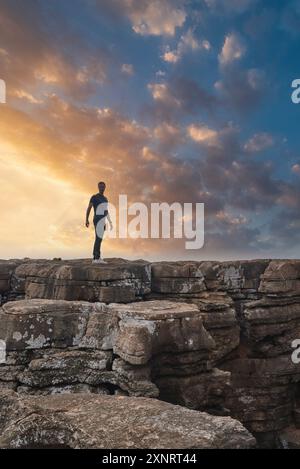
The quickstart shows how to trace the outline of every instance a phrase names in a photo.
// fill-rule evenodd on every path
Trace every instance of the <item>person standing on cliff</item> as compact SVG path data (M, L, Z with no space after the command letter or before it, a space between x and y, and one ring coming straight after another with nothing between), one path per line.
M104 231L106 228L105 223L107 218L110 225L111 231L113 228L112 222L109 214L107 204L108 204L108 200L104 195L106 184L102 181L98 183L98 193L92 196L88 205L86 213L86 222L85 224L88 229L89 225L89 216L92 208L94 208L94 215L93 222L95 230L95 239L93 253L93 263L100 263L104 264L106 263L101 257L101 247Z

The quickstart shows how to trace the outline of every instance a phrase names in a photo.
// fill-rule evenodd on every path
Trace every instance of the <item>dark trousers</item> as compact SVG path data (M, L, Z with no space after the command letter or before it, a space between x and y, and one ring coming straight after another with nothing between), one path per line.
M94 219L95 235L95 239L93 251L93 258L96 259L100 259L101 255L101 248L102 238L100 238L97 234L96 228L98 220L96 222Z

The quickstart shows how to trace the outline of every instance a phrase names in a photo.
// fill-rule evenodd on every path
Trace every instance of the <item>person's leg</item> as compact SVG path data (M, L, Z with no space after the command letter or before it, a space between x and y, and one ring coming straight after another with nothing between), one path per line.
M103 235L105 228L104 226L104 231L102 225L98 226L101 219L95 217L93 221L94 221L95 235L95 240L93 253L94 261L97 263L101 263L105 264L106 262L101 259L101 247Z
M101 248L102 238L99 238L95 229L95 239L93 252L93 256L94 260L96 260L100 259L101 255L100 250Z

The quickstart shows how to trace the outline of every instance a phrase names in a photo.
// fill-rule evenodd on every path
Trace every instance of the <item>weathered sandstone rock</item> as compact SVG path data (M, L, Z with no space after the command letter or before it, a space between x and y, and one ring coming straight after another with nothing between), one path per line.
M278 294L295 295L299 295L300 287L300 260L293 260L283 261L277 260L279 261L271 261L261 278L261 281L259 289L260 292L270 295Z
M213 356L213 365L231 372L231 382L227 389L227 396L225 407L229 409L232 416L239 419L252 431L259 435L260 442L273 445L280 440L278 432L291 422L296 421L297 413L295 413L296 397L299 392L299 366L292 365L292 341L300 338L300 261L280 261L260 260L256 261L212 262L165 262L152 265L152 293L148 296L152 298L163 298L194 303L198 306L203 318L203 325L215 340L216 346ZM202 288L195 289L195 277ZM185 287L177 289L178 284Z
M161 376L154 381L160 390L159 397L164 400L194 409L208 411L213 414L224 415L229 413L224 406L224 396L230 385L230 373L222 371L218 369L212 369L211 371L195 375L183 376Z
M18 389L20 393L90 392L155 397L196 409L204 410L221 415L227 412L239 419L254 433L262 446L281 445L281 432L299 425L300 379L298 365L292 363L292 342L300 338L300 260L213 261L145 262L113 259L106 265L94 266L88 260L65 261L26 260L0 261L0 301L5 305L0 311L0 335L7 339L8 350L6 363L0 367L0 388ZM26 295L30 300L24 311L25 303L20 302L13 305L7 300L16 300ZM55 369L61 354L65 354L64 366ZM36 303L34 298L49 299L48 306ZM93 367L93 356L106 366ZM78 353L78 369L74 366L73 353ZM56 374L58 383L51 384ZM52 306L51 299L57 299Z
M244 423L249 430L254 433L262 433L274 431L278 431L289 425L292 420L295 404L295 399L297 392L297 387L300 380L300 365L293 364L289 356L285 357L280 357L264 359L240 359L229 362L224 366L225 370L232 371L231 378L231 387L226 400L226 405L230 410L230 414Z
M87 302L75 302L48 300L40 300L25 300L7 303L0 309L0 338L6 342L6 351L33 349L46 348L51 347L64 348L78 345L84 334L86 329L89 316L92 311L101 312L104 306L102 303L91 304Z
M0 305L7 301L11 301L16 299L20 299L24 296L24 292L19 291L13 287L14 282L13 277L14 277L14 273L18 265L20 265L23 261L13 260L8 261L4 260L0 260Z
M109 312L118 316L119 320L117 334L115 338L114 352L128 362L134 364L145 364L154 356L164 353L177 354L198 351L206 352L204 360L209 358L209 352L214 348L214 342L203 326L199 310L196 306L182 303L176 303L168 301L151 301L124 305L112 304L108 306Z
M41 264L22 265L17 268L15 274L18 277L25 278L25 293L27 298L41 298L73 300L100 301L107 303L116 302L130 302L142 297L146 292L150 291L150 265L144 261L130 262L122 260L116 261L112 260L107 264L103 264L101 270L98 265L91 264L91 261L71 261L67 263L56 262Z
M291 345L293 341L300 338L300 296L296 297L269 297L265 296L262 299L245 303L240 316L240 323L242 328L243 334L246 339L250 355L254 357L273 357L287 354L291 355Z
M0 338L6 342L7 361L0 365L0 382L2 387L6 386L22 393L40 395L71 392L116 393L122 392L131 396L157 397L162 393L162 399L176 403L183 402L189 407L197 409L208 407L216 413L224 413L223 405L229 377L227 373L212 369L211 356L215 346L214 340L204 328L201 313L196 305L161 300L126 304L112 304L80 302L74 301L33 299L18 301L4 304L0 311ZM185 387L190 387L188 395Z
M190 449L205 448L254 448L255 440L241 424L229 417L217 417L176 406L155 399L119 397L86 394L32 397L20 397L9 391L0 395L1 416L0 421L1 425L0 448L100 448L121 449L147 448Z
M63 261L55 260L51 261L45 260L29 261L31 260L0 261L0 296L1 303L12 300L24 298L39 298L76 301L80 300L94 302L131 302L143 297L150 289L151 278L150 273L150 264L145 261L127 261L123 259L110 259L108 263L101 265L101 269L89 260L75 260Z

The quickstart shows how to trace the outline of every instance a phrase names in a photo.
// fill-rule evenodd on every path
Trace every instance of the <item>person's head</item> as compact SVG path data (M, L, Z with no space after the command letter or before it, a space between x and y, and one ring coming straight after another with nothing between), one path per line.
M98 183L98 189L100 194L103 194L106 188L106 184L102 181Z

